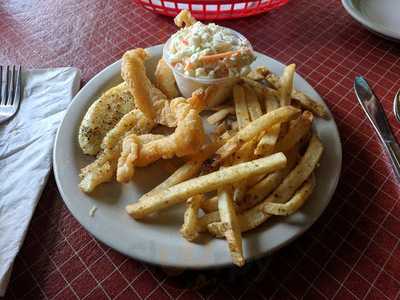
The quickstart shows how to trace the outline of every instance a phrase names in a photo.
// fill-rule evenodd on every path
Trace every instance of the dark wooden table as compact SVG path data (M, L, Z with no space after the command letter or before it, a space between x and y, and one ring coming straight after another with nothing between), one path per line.
M400 129L391 112L391 102L396 91L400 86L400 45L375 36L361 27L347 15L338 0L293 1L276 11L254 17L221 23L245 34L256 49L285 63L296 62L300 74L314 86L329 105L338 124L342 140L344 160L341 180L331 203L322 216L306 234L271 257L258 260L241 269L234 268L210 271L187 271L179 276L168 275L162 268L151 266L125 257L97 241L85 231L66 209L51 175L35 213L21 252L17 258L6 298L49 299L115 299L148 298L152 299L187 298L255 299L260 298L289 299L295 298L318 299L394 299L399 297L400 285L400 191L387 160L368 122L356 102L352 87L354 76L362 73L372 83L383 104L398 138ZM146 47L164 42L175 29L171 19L152 14L126 0L117 1L97 0L63 0L41 1L6 0L0 2L0 64L18 63L31 68L63 66L76 66L82 70L84 83L109 64L120 58L123 52L134 47Z

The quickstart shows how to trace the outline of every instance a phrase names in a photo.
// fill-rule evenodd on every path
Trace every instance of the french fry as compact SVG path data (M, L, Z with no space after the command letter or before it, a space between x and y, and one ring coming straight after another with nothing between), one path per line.
M181 235L186 239L189 241L191 241L195 240L198 236L199 232L198 228L198 211L201 203L203 199L203 195L197 195L192 197L187 200L187 205L186 210L184 214L184 222L180 230Z
M218 197L216 197L217 201L215 201L216 205L216 209L212 212L206 214L199 218L199 222L198 223L199 227L199 231L202 232L207 231L208 227L208 225L213 223L217 223L221 220L220 219L218 208Z
M293 196L288 202L284 203L269 203L265 204L264 209L265 212L271 215L286 216L290 215L297 211L305 202L310 196L315 186L315 177L313 173L301 187L297 190Z
M238 183L240 184L236 185L234 190L233 197L235 203L242 201L246 193L247 189L247 180L246 182Z
M229 104L222 104L222 105L210 107L209 106L204 110L216 112L223 109L228 108L233 106ZM205 94L207 94L207 90L206 88Z
M285 106L290 105L291 97L293 89L293 82L295 71L296 65L294 64L293 64L286 66L280 80L281 87L280 88L280 104L281 106Z
M242 77L244 78L241 78L243 82L249 85L254 89L257 94L261 96L265 93L274 93L278 95L278 92L276 91L274 86L267 81L265 81L265 84L259 82L251 79L247 77Z
M233 160L229 163L233 165L239 163L248 161L253 159L254 157L255 140L251 140L243 145L233 156ZM247 180L244 180L234 185L235 189L233 194L234 200L235 203L239 201L243 198L245 193L247 189Z
M304 111L302 115L298 118L291 122L287 133L283 137L283 138L279 140L275 147L275 151L280 152L284 152L290 149L302 139L307 134L308 134L311 128L313 117L312 113L308 112L309 111Z
M268 92L264 94L264 100L265 104L266 112L270 112L278 108L279 108L279 102L277 99L276 93L275 93Z
M223 186L243 180L249 177L256 176L265 173L273 172L285 167L286 163L286 158L283 153L277 153L270 156L228 167L199 177L193 178L173 186L167 189L162 190L155 194L148 196L144 196L137 203L131 204L126 207L127 212L136 219L140 219L152 213L172 206L182 202L192 196L218 189Z
M239 85L235 85L233 89L233 99L234 99L236 115L239 127L239 128L243 128L250 123L250 118L248 110L245 96L245 92L243 87Z
M249 78L256 81L265 79L271 72L268 68L264 66L260 66L252 70L247 74L247 78Z
M209 144L204 147L200 153L191 157L191 159L179 168L163 182L157 186L152 190L144 196L149 196L155 194L160 191L166 189L184 181L196 176L199 172L202 166L203 162L211 156L215 151L219 144ZM143 197L139 199L146 199L146 197Z
M306 151L296 167L288 175L273 193L260 203L252 208L238 215L240 225L242 232L253 229L265 222L271 215L265 212L264 211L264 206L268 203L284 203L290 200L293 195L296 191L311 174L317 166L321 157L323 150L323 146L319 139L316 135L313 135ZM215 222L207 225L209 232L217 236L223 235L224 225L220 222Z
M245 195L241 201L235 202L236 208L237 211L241 212L253 207L263 200L267 196L275 189L278 187L278 186L294 167L298 160L299 155L297 149L291 149L287 154L287 164L284 168L273 173L268 174L266 177L256 184L248 189ZM201 205L201 207L206 214L200 219L202 226L203 230L206 230L208 224L218 221L218 214L211 214L218 210L218 197L216 196L204 200Z
M267 155L273 152L274 148L275 145L278 139L280 131L280 124L276 124L262 136L255 150L255 154L258 155ZM270 112L278 108L279 104L274 94L268 93L265 96L265 102L266 112Z
M213 196L215 197L208 198L203 201L202 200L201 206L202 210L206 213L210 213L216 211L218 208L218 198L217 196Z
M225 226L226 230L224 232L225 237L228 243L229 250L232 258L233 263L238 266L243 266L245 262L243 255L242 243L241 230L238 221L233 202L232 196L232 192L231 188L226 188L218 190L218 209L221 221Z
M246 101L250 118L253 121L260 117L263 114L261 108L257 95L252 89L247 86L245 86Z
M214 141L218 142L219 144L223 144L228 140L230 139L232 135L231 135L230 131L223 131L218 134L218 131L216 131L214 136Z
M279 90L279 89L281 86L280 78L275 74L271 73L265 78L267 82L268 86L270 86L274 89Z
M234 154L231 162L230 162L232 165L248 161L254 158L254 153L253 155L256 140L255 142L254 138L253 140L251 140L242 145Z
M256 148L254 153L259 156L266 155L270 154L274 152L274 148L276 144L279 137L280 129L280 124L276 124L262 136Z
M273 126L282 122L286 122L295 117L299 115L300 110L290 106L285 106L287 107L282 107L266 114L248 124L247 126L242 129L234 136L226 142L226 144L221 147L216 151L216 155L219 156L219 161L222 161L232 154L238 149L246 142L255 138L263 132L269 128Z
M276 124L262 136L255 150L255 155L267 155L273 153L275 145L279 137L280 131L280 124ZM265 103L265 107L267 112L271 112L279 107L279 103L276 98L275 94L271 93L265 93L264 97Z
M212 222L208 224L207 225L206 227L209 233L217 238L222 238L224 235L224 233L226 230L225 224L219 221L219 215L218 217L218 221ZM244 230L243 229L246 224L242 224L242 222L239 216L238 216L240 227L243 234ZM255 225L254 229L256 227Z
M253 186L249 188L246 194L241 201L236 202L239 211L245 211L245 210L253 207L259 203L264 199L278 187L284 179L294 167L298 160L299 156L297 149L293 149L286 154L287 160L287 164L284 168L273 173L269 174L264 178Z
M214 129L213 134L216 136L214 137L218 137L220 136L226 132L227 132L227 129L225 125L225 122L221 122L221 123L217 125Z
M208 123L213 125L216 124L226 118L229 114L233 114L235 113L235 109L232 107L226 107L216 112L208 117L207 120Z
M330 119L329 115L323 105L320 104L313 100L308 96L302 92L294 90L293 91L292 96L292 100L296 103L300 105L303 109L311 111L311 112L317 116L328 120Z
M231 130L236 131L240 130L239 129L238 122L236 121L234 122L232 122L231 126Z

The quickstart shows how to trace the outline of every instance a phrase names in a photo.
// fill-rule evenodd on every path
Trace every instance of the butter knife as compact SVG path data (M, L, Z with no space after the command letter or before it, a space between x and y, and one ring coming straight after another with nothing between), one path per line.
M381 104L366 81L362 76L356 76L354 84L354 89L359 102L376 132L390 158L392 167L397 178L400 182L400 147L393 134L386 116Z

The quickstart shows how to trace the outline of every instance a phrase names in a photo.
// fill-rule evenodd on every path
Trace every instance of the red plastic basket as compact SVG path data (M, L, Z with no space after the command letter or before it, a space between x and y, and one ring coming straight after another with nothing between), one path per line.
M194 17L200 20L215 20L230 19L244 17L266 12L286 4L289 0L240 0L236 1L228 0L132 0L135 2L140 4L145 8L153 12L169 16L176 16L182 9L189 9Z

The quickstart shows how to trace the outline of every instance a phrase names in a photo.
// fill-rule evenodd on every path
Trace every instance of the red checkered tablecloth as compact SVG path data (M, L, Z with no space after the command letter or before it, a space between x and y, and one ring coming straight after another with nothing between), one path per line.
M400 127L395 121L390 107L396 90L400 87L400 46L371 34L348 16L338 0L291 0L289 4L275 11L259 16L221 23L245 34L256 49L285 63L296 62L300 74L314 86L329 105L338 124L343 144L343 171L339 185L330 205L311 229L296 241L272 256L250 263L241 269L236 268L202 271L187 271L180 275L173 276L161 268L142 263L125 257L97 241L85 231L66 209L51 175L38 206L22 249L16 260L6 299L124 299L147 298L151 299L232 298L253 299L262 298L285 299L299 298L314 299L394 299L400 296L400 190L378 141L356 100L352 90L353 78L358 74L365 75L382 101L396 135L400 138ZM42 1L5 0L0 2L0 64L18 63L26 67L76 66L83 71L83 84L105 67L119 58L128 48L149 46L164 42L175 29L171 19L152 14L126 0L117 1L105 0L64 0Z

